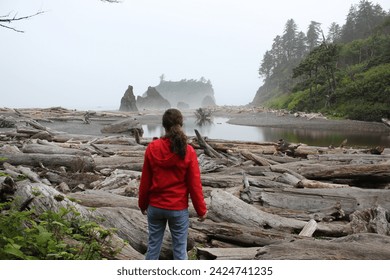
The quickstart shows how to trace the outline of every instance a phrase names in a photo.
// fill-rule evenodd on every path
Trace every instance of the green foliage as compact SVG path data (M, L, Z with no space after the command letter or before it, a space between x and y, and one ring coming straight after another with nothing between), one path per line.
M286 108L291 101L292 97L292 95L283 95L281 96L273 99L269 101L266 105L271 108L277 109L281 109Z
M366 71L358 71L361 66L360 64L351 69L343 78L341 82L342 86L338 89L336 94L338 101L336 107L332 110L339 115L352 119L371 121L380 121L382 117L389 118L390 116L390 82L390 63L373 67Z
M368 1L361 0L359 4L351 7L346 22L341 29L335 25L332 36L320 43L318 35L321 28L317 22L311 22L306 38L306 46L309 53L304 53L300 60L294 60L290 61L284 56L290 52L285 42L286 38L295 38L292 33L301 34L295 29L286 36L286 27L284 36L276 36L271 50L266 52L259 73L265 78L264 84L257 93L252 103L280 109L288 109L294 111L321 112L342 118L373 121L379 121L382 117L389 118L390 106L390 14L384 11L379 5L375 5Z
M336 115L344 117L351 119L366 121L379 121L384 116L389 115L389 106L385 104L381 103L368 103L363 100L355 100L349 103L344 103L337 107L334 113Z
M307 102L309 101L309 92L307 91L300 91L302 92L298 92L291 96L291 100L287 106L287 110L288 109L292 111L307 111L308 106Z
M109 238L113 231L105 229L94 222L89 221L81 218L79 213L73 209L62 208L57 212L47 211L38 216L34 210L24 211L18 211L14 209L4 210L10 208L10 203L0 204L0 259L17 260L31 260L35 259L44 260L91 260L108 258L112 258L117 253L111 250L109 244Z

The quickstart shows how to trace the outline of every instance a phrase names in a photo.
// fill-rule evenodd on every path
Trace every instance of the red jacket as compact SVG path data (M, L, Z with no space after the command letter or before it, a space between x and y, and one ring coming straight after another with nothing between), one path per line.
M186 155L184 160L170 150L170 140L164 137L153 141L148 146L145 153L140 185L138 202L141 210L146 210L149 205L159 208L174 210L182 210L188 208L188 197L190 195L194 208L199 216L205 215L207 210L203 195L198 161L196 153L192 146L188 145Z

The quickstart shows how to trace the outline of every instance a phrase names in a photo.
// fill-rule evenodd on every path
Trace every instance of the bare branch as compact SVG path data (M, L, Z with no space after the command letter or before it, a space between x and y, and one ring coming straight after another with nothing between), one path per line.
M2 24L0 24L0 28L1 27L12 30L16 32L24 33L24 31L16 29L12 27L7 26Z
M44 11L39 11L34 14L26 16L19 17L18 18L16 13L13 17L10 17L10 14L4 16L0 16L0 27L6 28L17 32L24 33L24 31L20 30L10 26L9 25L16 21L19 21L28 19L44 13Z

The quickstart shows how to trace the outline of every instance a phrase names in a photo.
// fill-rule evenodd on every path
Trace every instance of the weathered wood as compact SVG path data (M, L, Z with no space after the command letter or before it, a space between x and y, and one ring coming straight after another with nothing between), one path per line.
M354 234L332 240L308 239L297 240L293 242L285 242L272 244L259 249L256 255L256 259L263 260L386 260L390 259L390 237L371 233L366 233L362 234Z
M42 165L53 168L63 166L73 171L92 171L95 167L95 163L91 156L80 156L61 154L37 154L33 153L29 154L22 153L16 154L8 154L0 153L0 158L4 158L4 162L7 162L13 165L26 165L38 167Z
M208 186L216 188L230 188L240 186L244 185L243 184L242 179L242 175L230 175L232 176L224 175L220 175L217 173L212 173L214 174L206 175L202 175L201 177L202 185L204 186Z
M199 155L198 160L199 166L202 174L206 174L206 173L219 171L227 166L224 165L225 161L226 160L220 159L212 158L204 154L200 154L202 155Z
M286 230L292 232L295 230L301 230L306 224L304 221L288 218L281 217L273 214L267 213L258 209L253 206L246 203L234 196L224 191L218 189L211 192L211 201L210 210L214 212L217 216L221 217L224 221L233 222L249 226ZM347 234L345 227L339 225L319 223L318 226L318 231L324 234L335 236L341 236Z
M116 145L114 144L120 145L139 146L143 147L137 143L136 143L135 139L125 135L110 135L112 136L98 137L94 136L93 143L96 144L103 144Z
M340 223L347 225L347 221L348 217L345 214L339 203L335 203L335 205L331 207L326 208L306 210L294 209L282 208L270 206L262 206L257 203L253 202L252 203L253 206L265 212L281 216L282 217L291 218L308 222L312 219L318 222L329 222L336 221Z
M300 237L285 232L269 229L265 229L258 227L252 227L236 223L218 222L214 222L210 220L205 220L204 222L200 222L193 218L190 221L190 227L207 235L209 239L213 239L244 247L263 246L278 242L285 240L294 240Z
M201 247L197 248L197 257L201 260L250 260L254 259L259 248L260 247L238 248L199 248Z
M92 172L75 173L69 172L57 172L54 170L49 170L51 171L46 171L40 174L51 182L53 186L58 185L62 183L66 183L70 187L72 191L76 189L80 184L84 185L86 189L92 189L93 183L103 181L105 177L103 175Z
M227 152L229 151L238 153L242 151L250 151L253 153L265 155L265 154L269 155L273 155L276 151L276 143L270 142L266 142L258 143L260 142L239 141L235 141L218 139L208 139L207 142L212 148L218 151Z
M383 235L390 235L390 222L388 221L390 216L390 210L386 209L381 206L377 206L379 207L366 209L360 211L356 211L352 214L350 216L351 221L348 226L351 228L351 232L355 233L368 232L377 233Z
M315 165L307 166L299 168L299 173L305 177L309 179L315 179L319 180L324 179L345 178L356 179L366 179L364 180L372 179L390 181L390 164L370 164L368 165L351 165L335 166Z
M112 153L107 152L102 149L101 149L94 144L92 143L89 144L98 152L96 153L98 153L102 155L104 157L108 157L112 155L114 154Z
M23 147L22 151L23 153L40 154L63 154L72 155L87 156L91 156L91 153L79 149L67 148L63 148L58 146L52 145L31 144L28 144Z
M276 180L278 182L286 184L294 187L298 185L301 180L294 176L288 173L283 173L283 174L277 177Z
M300 180L295 186L299 188L323 188L321 189L328 188L346 188L350 187L349 185L345 184L339 184L329 183L311 180L305 179L304 180Z
M142 171L143 161L143 157L139 158L133 158L118 156L113 156L109 157L100 157L94 158L95 166L96 170L100 170L105 168L116 169L127 169L135 171Z
M293 186L270 179L266 177L252 177L248 179L251 187L252 186L263 188L288 188L293 187Z
M317 228L317 224L315 220L313 219L311 219L304 227L299 234L299 236L311 237Z
M345 215L349 215L358 210L362 210L380 205L385 208L390 209L390 194L388 190L368 189L367 190L354 187L346 188L324 189L295 189L291 188L285 189L262 189L250 186L250 189L252 202L257 202L264 206L271 207L276 207L286 209L306 210L312 212L316 211L321 212L321 209L328 209L334 207L336 203L339 203L342 210L344 211Z
M216 158L223 158L223 156L212 148L203 138L199 132L199 131L195 129L196 130L194 130L197 137L198 142L200 146L208 156Z
M103 127L101 130L102 133L121 133L128 132L133 134L134 129L138 130L138 133L141 137L143 134L143 130L138 120L132 118L128 118L123 120L119 120Z
M255 162L257 165L264 166L268 166L272 164L276 164L276 163L256 155L246 150L242 150L241 153L244 157Z
M97 144L93 143L93 147L99 149L99 151L102 151L110 156L114 155L130 157L140 157L140 158L144 157L145 147L146 146L138 145L121 144L123 145L115 144ZM87 147L86 145L81 145L80 148L83 149Z
M22 166L18 166L18 170L24 175L28 178L33 182L41 183L39 182L41 182L41 178L40 180L39 175L32 171L30 168Z
M14 117L10 116L7 117L0 115L0 128L14 128L16 125L17 121Z
M97 137L93 135L88 135L74 134L64 133L61 133L53 135L53 141L56 142L69 142L86 143L96 140Z
M367 164L377 163L375 164L384 163L390 159L390 155L382 154L383 155L378 155L359 153L355 153L357 154L329 154L317 155L309 156L308 159L317 160L321 162L340 162L346 164L355 164L359 162L364 162Z
M96 190L89 190L82 192L70 193L66 196L76 200L77 203L83 206L88 207L92 207L96 208L103 207L123 207L132 209L139 210L138 205L138 199L134 197L127 197L110 193L106 191Z
M110 175L105 177L105 179L100 181L97 181L93 183L93 189L100 190L110 191L116 189L126 187L130 187L138 189L136 190L138 191L139 183L139 178L134 179L134 174L125 172L121 172L117 169L112 172L110 172ZM138 195L138 192L136 194Z

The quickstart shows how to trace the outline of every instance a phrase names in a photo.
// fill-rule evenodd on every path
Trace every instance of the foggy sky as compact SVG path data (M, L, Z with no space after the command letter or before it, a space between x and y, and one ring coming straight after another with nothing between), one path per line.
M283 34L284 26L288 19L294 18L300 31L306 32L311 20L320 22L326 35L331 22L343 25L350 6L360 0L302 0L298 1L284 0L264 1L252 0L124 0L118 4L110 4L95 0L0 0L0 15L23 16L42 11L46 13L11 25L26 32L20 33L0 28L0 53L1 57L0 78L0 107L20 108L61 106L70 109L118 109L121 98L129 85L133 86L135 95L142 95L149 86L156 86L163 73L166 80L197 79L204 77L211 80L218 105L245 105L252 101L262 81L258 74L258 69L265 51L270 50L275 36ZM389 9L388 0L371 2L380 4L385 11Z

